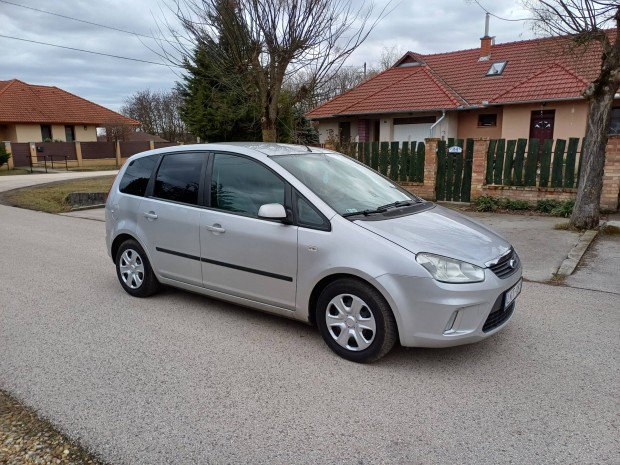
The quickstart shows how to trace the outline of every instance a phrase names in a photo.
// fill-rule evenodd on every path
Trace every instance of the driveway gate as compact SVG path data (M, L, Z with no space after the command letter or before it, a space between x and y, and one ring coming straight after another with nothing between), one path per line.
M445 139L438 142L437 157L436 196L436 200L441 201L469 202L471 193L472 166L474 143L473 139L468 139L464 148L464 139L457 139L449 138L446 143Z

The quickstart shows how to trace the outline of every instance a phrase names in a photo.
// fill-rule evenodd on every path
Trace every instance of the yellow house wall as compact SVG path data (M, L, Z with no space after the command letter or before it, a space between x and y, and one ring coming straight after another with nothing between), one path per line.
M42 142L41 131L40 125L36 124L29 124L31 125L23 124L16 124L15 127L15 138L10 140L16 142Z
M319 126L319 137L320 143L326 143L326 142L330 135L330 130L333 131L333 136L337 142L339 136L338 129L339 128L337 120L321 120ZM353 132L353 126L352 129Z
M96 126L91 126L79 124L75 124L75 133L76 141L85 142L97 142L97 135ZM64 125L63 130L64 132Z
M586 101L575 101L573 102L565 102L547 103L542 108L540 104L524 105L508 105L504 107L501 137L508 140L529 137L531 114L532 111L549 110L555 110L555 120L553 138L567 139L571 137L584 137L585 133L588 107Z
M8 125L5 130L0 129L0 141L3 140L14 142L42 142L41 129L41 124L18 124L14 125ZM74 129L76 141L87 142L93 142L97 141L97 137L96 126L87 126L80 124L75 124ZM65 124L51 124L52 134L52 140L66 141Z
M501 137L503 120L503 107L490 107L485 109L477 110L463 111L458 113L458 128L457 137L462 139L471 138L487 137L491 139L497 139ZM493 127L478 127L478 118L480 114L497 114L497 125Z

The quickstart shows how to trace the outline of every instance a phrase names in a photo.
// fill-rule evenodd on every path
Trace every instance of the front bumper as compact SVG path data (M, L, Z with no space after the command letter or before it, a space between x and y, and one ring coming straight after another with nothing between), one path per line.
M494 334L506 326L514 314L515 302L505 310L503 305L505 293L521 280L521 269L506 279L501 279L488 269L485 269L485 280L479 283L465 284L452 284L442 283L430 278L419 278L397 275L383 275L377 279L389 300L397 322L401 345L409 347L448 347L477 342ZM494 311L492 318L488 316Z

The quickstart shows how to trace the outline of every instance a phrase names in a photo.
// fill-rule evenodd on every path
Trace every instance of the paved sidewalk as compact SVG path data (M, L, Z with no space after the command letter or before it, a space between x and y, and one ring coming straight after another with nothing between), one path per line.
M104 170L106 171L62 172L54 172L38 174L18 175L12 175L0 176L0 192L2 192L14 189L42 184L53 182L85 178L104 176L113 176L117 174L118 170Z

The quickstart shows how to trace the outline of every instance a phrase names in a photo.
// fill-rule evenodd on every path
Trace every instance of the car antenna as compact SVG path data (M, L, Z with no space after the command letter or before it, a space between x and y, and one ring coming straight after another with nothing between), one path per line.
M312 152L312 151L306 144L305 146L308 152Z

